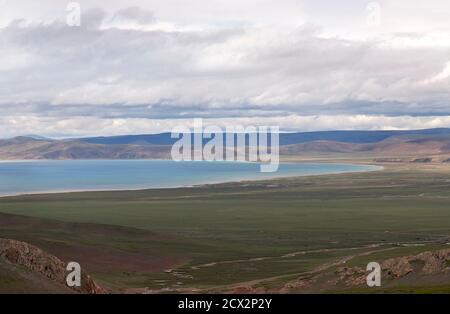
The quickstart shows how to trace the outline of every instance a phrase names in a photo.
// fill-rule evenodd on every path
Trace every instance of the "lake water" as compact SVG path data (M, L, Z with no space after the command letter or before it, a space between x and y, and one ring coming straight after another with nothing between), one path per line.
M43 161L14 161L0 162L0 196L31 193L96 190L163 188L197 185L201 184L263 179L280 177L299 176L376 170L380 167L373 166L338 164L296 163L280 164L279 170L274 173L259 173L259 164L253 163L225 162L177 162L165 160L47 160Z

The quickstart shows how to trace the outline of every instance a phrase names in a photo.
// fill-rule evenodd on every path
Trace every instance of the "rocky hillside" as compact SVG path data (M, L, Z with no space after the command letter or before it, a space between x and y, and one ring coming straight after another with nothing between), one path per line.
M436 288L446 292L450 291L450 249L445 249L436 251L426 251L416 255L404 256L387 259L380 263L381 269L381 287L375 287L369 288L366 283L366 279L368 272L362 267L350 267L344 266L349 259L345 258L337 262L319 267L317 270L302 276L297 279L269 288L257 284L253 285L252 284L239 286L225 292L230 293L252 294L271 293L350 293L403 292L406 286L406 292L418 291L425 286L431 289Z
M69 288L66 284L66 264L55 256L51 255L32 245L22 242L14 240L0 238L0 275L1 289L9 293L13 292L20 293L80 293L95 294L107 292L97 285L93 279L82 271L81 287Z
M417 255L398 257L385 260L380 264L382 271L382 285L387 288L391 288L405 284L420 286L421 283L426 283L428 278L434 278L433 282L448 282L450 275L450 249L446 249L433 252L429 251L424 252ZM367 288L366 283L366 277L368 272L362 267L351 267L339 266L334 272L317 274L308 278L301 278L285 285L281 292L294 292L309 291L313 286L316 290L319 287L324 290L343 289L352 289L360 287ZM439 277L442 280L434 280Z

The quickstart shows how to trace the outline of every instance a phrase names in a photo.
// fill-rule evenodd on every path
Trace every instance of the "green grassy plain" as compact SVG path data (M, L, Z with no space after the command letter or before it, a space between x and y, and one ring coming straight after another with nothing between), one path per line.
M377 260L445 247L450 240L450 169L443 166L417 165L405 167L388 167L382 171L375 172L290 178L267 181L234 183L188 188L137 191L69 193L8 197L0 199L0 212L39 219L40 228L11 225L0 230L0 236L28 240L68 259L84 259L86 266L99 282L113 288L135 288L140 287L178 289L184 287L213 290L227 289L246 283L258 284L274 288L282 286L285 281L318 269L341 258L350 256L349 264L361 266L368 261ZM104 268L108 256L112 256L117 263ZM101 227L102 225L121 226L120 231ZM97 255L99 260L86 258L87 251ZM62 223L56 227L44 227L45 222ZM144 266L147 260L155 264L151 269ZM366 257L358 254L371 251ZM103 230L100 234L95 228ZM412 244L421 246L404 246Z

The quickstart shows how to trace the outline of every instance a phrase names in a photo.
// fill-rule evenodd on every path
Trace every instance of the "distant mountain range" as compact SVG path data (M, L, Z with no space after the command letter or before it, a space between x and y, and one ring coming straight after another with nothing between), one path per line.
M281 155L292 156L315 156L372 157L380 161L388 161L407 160L421 162L427 162L431 160L444 161L450 161L450 129L429 129L425 130L403 131L335 131L292 133L284 133L280 134ZM0 140L0 159L10 160L15 159L141 159L170 158L171 145L178 139L172 139L170 133L163 133L159 134L112 136L57 140L49 139L38 136L25 136Z
M280 133L280 145L286 145L303 143L315 141L331 141L347 143L374 143L379 142L391 137L404 135L413 136L450 136L450 129L446 128L440 128L438 129L412 130L410 131L325 131L312 132L284 133ZM163 133L159 134L129 135L102 137L80 138L81 141L94 144L135 144L140 145L144 144L161 145L171 145L177 140L171 138L171 133Z

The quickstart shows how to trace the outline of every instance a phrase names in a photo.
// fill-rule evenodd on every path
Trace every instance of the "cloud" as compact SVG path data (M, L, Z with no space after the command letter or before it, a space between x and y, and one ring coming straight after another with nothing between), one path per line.
M151 11L143 10L138 7L129 7L127 8L121 9L116 12L113 17L113 20L126 21L130 21L145 25L148 24L154 23L156 20L154 15Z
M61 119L62 118L35 116L23 116L13 115L0 118L0 122L4 131L0 138L12 137L18 134L42 134L56 138L99 136L169 132L176 126L194 127L194 119L159 119L137 118L104 118L80 116L73 116ZM204 126L212 125L219 126L225 129L228 126L280 126L284 131L351 130L357 129L364 130L401 130L445 127L450 124L450 116L413 117L409 116L398 116L392 117L377 115L318 115L314 116L283 115L281 116L259 117L223 118L204 119Z
M197 15L193 14L192 19L200 22L190 25L180 18L162 20L157 9L138 6L112 8L96 3L99 8L85 8L83 3L82 27L67 27L64 16L39 21L27 19L0 28L0 114L4 117L0 132L6 134L22 133L11 121L20 121L29 125L29 133L48 135L87 133L92 131L81 122L88 121L97 124L96 131L104 133L149 132L158 126L160 132L167 121L197 117L227 121L237 119L252 121L276 117L285 128L306 130L338 127L330 117L336 116L347 125L356 128L407 128L421 128L427 125L450 126L445 116L450 116L450 30L444 30L403 33L396 32L360 37L331 34L327 28L301 18L295 23L274 23L268 17L265 24L250 14L248 18L240 16L240 22L205 23L204 17L214 10L209 5ZM382 6L392 14L395 6L381 1ZM316 7L303 4L304 12L315 12ZM291 2L287 1L276 8L293 8ZM268 9L261 15L268 14L270 5L266 3L262 7ZM239 9L227 6L228 13ZM167 8L158 7L168 17ZM358 4L354 10L366 10Z

